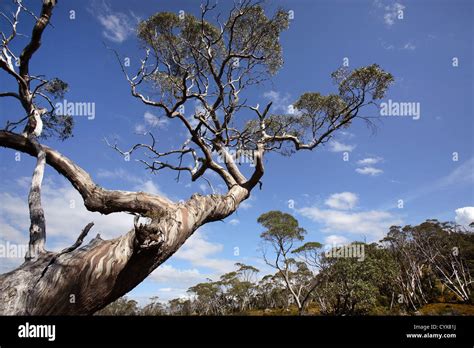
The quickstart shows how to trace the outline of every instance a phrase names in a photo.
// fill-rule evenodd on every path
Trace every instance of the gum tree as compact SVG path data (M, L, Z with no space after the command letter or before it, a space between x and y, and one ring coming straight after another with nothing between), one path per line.
M59 135L62 139L71 134L72 123L69 116L57 115L51 100L64 94L67 84L58 79L49 79L29 69L29 62L40 48L45 33L53 29L50 23L56 4L56 0L43 0L40 16L36 15L19 1L13 1L17 11L11 15L2 14L6 30L1 33L0 67L6 77L17 83L17 91L0 91L0 97L18 99L27 115L3 115L8 121L4 130L0 131L0 146L26 153L39 159L32 180L29 202L31 222L29 251L23 264L15 270L0 276L0 314L91 314L128 292L177 251L200 226L230 216L260 183L265 173L264 158L270 150L286 153L314 149L326 142L340 129L348 126L357 119L369 120L360 114L361 109L382 98L393 77L375 64L352 71L341 69L332 75L336 88L335 94L325 95L311 92L303 94L294 105L297 110L294 114L274 114L271 102L263 106L248 104L246 95L252 86L262 83L276 73L284 62L279 36L289 25L288 13L280 9L270 16L259 3L248 0L239 1L228 11L216 17L216 7L204 3L198 16L160 12L141 22L136 30L144 51L138 74L130 76L122 66L134 98L159 111L170 121L183 126L187 135L180 146L173 148L158 148L153 135L150 143L135 144L126 152L115 144L110 146L127 156L136 156L147 168L156 173L166 169L189 175L192 181L202 179L205 173L213 172L225 184L226 192L206 195L195 194L183 202L174 202L157 194L112 190L98 186L88 172L58 151L41 143L44 135ZM136 216L134 225L120 237L110 240L94 239L87 245L81 246L84 237L92 227L92 222L83 229L74 245L56 254L45 249L47 223L41 203L41 184L45 165L49 165L66 178L81 195L88 210L104 214L127 212ZM35 21L28 43L20 53L15 53L11 43L17 38L19 16ZM250 156L254 164L245 171L239 164L240 155ZM184 115L183 108L193 104L198 106L192 114ZM143 91L151 89L154 97L147 96ZM26 124L23 134L16 129Z
M465 302L472 301L472 290L474 282L472 276L472 243L473 237L472 233L465 229L452 223L442 222L435 220L428 220L416 226L407 225L403 227L397 226L392 226L389 233L383 240L390 252L400 265L400 270L397 275L396 284L398 289L400 302L410 309L415 310L430 301L430 291L436 288L436 283L430 279L436 279L459 300Z
M292 215L278 211L270 211L260 216L257 221L266 229L261 235L263 243L263 258L266 264L275 269L283 281L286 289L290 295L298 309L299 315L304 314L307 307L311 301L313 293L318 283L318 279L316 276L320 269L322 264L322 244L315 242L308 242L296 248L296 245L304 240L305 230L299 226L298 222Z

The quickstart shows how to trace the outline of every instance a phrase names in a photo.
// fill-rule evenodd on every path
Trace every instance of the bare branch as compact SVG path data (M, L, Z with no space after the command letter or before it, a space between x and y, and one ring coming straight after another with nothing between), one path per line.
M46 155L46 162L68 179L83 197L86 208L91 211L96 211L106 215L115 212L127 211L133 213L145 213L149 211L156 210L170 209L175 206L169 199L156 195L140 192L115 191L103 189L92 180L89 174L66 157L58 152L48 147L43 145L43 149ZM27 153L33 156L37 154L31 141L19 135L10 132L0 131L0 146L11 148Z

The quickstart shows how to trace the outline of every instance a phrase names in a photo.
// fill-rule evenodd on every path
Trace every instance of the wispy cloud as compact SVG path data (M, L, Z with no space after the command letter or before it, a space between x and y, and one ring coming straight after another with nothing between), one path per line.
M380 39L380 43L383 49L388 50L407 50L412 51L416 50L417 47L413 41L404 41L396 43L387 42L387 41Z
M390 27L393 26L400 13L400 11L403 11L406 7L403 5L397 2L393 3L384 7L384 14L383 18L386 25Z
M288 113L290 111L290 107L291 103L289 94L282 95L282 93L278 91L270 90L272 91L268 91L263 94L264 98L265 98L272 102L272 110L276 112Z
M362 168L356 168L356 172L363 175L375 176L379 175L383 173L383 170L370 166L366 166Z
M358 196L356 194L349 192L344 192L340 193L336 193L331 195L325 202L326 205L332 208L337 209L345 210L354 208L356 205L358 200Z
M122 168L118 168L110 170L108 169L99 168L97 172L97 177L99 178L114 179L120 179L133 183L142 183L143 179L137 176L131 174Z
M198 268L203 267L215 272L219 275L230 271L234 269L234 261L215 257L212 256L224 250L224 246L222 244L209 241L201 230L196 231L178 251L173 257L190 262L192 266Z
M382 161L384 159L381 157L368 157L357 161L357 164L360 165L373 165L378 163Z
M136 186L135 185L133 189L139 191L145 192L150 194L159 195L167 199L167 195L161 191L160 187L151 180L144 180Z
M462 185L470 186L474 185L474 157L472 157L459 165L448 174L436 180L427 183L410 192L406 192L400 195L403 199L405 203L411 201L415 200L426 195L452 187L457 186L464 186ZM396 207L393 202L389 203L388 202L382 207L387 207L387 209Z
M239 208L239 209L246 210L247 210L253 207L253 206L252 202L256 201L257 198L256 198L255 194L252 193L248 199L240 203Z
M230 219L232 220L228 221L229 224L233 226L238 226L236 225L240 224L240 220L236 219Z
M159 267L150 275L151 279L161 283L176 283L182 286L191 286L200 281L204 280L206 277L206 275L201 274L198 269L194 268L190 269L178 269L172 266L173 265L164 264Z
M460 185L474 185L474 157L472 157L459 165L448 174L438 179L433 182L429 183L406 195L405 201L416 199L427 194L448 188L448 187Z
M168 118L163 117L159 117L148 111L146 111L143 116L143 123L138 123L140 124L135 125L135 132L141 134L147 133L147 132L153 128L160 129L166 128L168 126L169 122Z
M89 12L97 18L103 29L102 34L106 39L116 43L121 43L124 41L134 33L136 25L138 21L138 17L132 12L128 14L112 10L110 6L107 2L103 1L102 3L94 3L93 7L89 9Z
M474 157L470 158L463 163L458 166L447 175L443 177L436 182L435 186L440 188L444 188L451 185L458 184L466 184L464 183L474 184Z
M416 49L416 46L410 41L406 43L405 43L401 49L404 50L410 50L412 51Z
M334 245L340 245L347 244L350 242L349 239L343 236L339 235L328 235L324 240L324 244L331 246Z
M121 168L111 170L100 168L97 173L97 178L116 179L134 184L132 188L133 190L145 192L151 194L160 195L165 198L168 198L166 194L162 191L158 185L154 183L151 179L147 179L142 176L138 176L131 173Z
M384 42L386 41L381 40L381 46L386 50L393 50L395 49L395 45L390 43Z
M357 145L353 145L345 144L341 142L335 140L331 140L328 144L329 148L329 151L334 152L350 152L354 150L356 146Z
M126 233L133 225L133 216L123 213L117 213L106 215L88 211L84 206L82 198L78 192L63 179L58 181L44 180L42 192L42 201L45 212L45 218L47 222L47 231L48 235L47 246L49 250L57 251L72 243L77 237L86 224L92 221L95 223L90 235L100 233L103 238L112 238ZM0 197L2 204L0 211L0 228L2 232L0 239L14 243L24 243L28 235L29 221L29 212L26 195L18 192L1 192Z
M366 236L370 238L370 241L375 241L381 239L387 232L390 226L395 225L400 225L402 221L391 213L386 211L379 210L359 211L356 212L338 209L324 209L316 206L304 207L297 210L302 215L316 222L324 225L322 231L329 233L342 233L355 235L359 238ZM357 203L351 201L353 204L350 205L353 209ZM342 209L348 206L341 205ZM331 195L329 199L335 195Z

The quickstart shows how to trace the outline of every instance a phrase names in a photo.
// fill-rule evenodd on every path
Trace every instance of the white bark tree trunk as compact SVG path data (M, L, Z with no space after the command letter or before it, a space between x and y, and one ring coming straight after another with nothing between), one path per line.
M43 154L37 149L32 141L16 134L0 131L0 146L8 147L34 155L40 155L37 163L43 163L45 156L47 163L66 177L81 194L88 209L106 214L119 211L127 211L137 214L134 228L121 237L110 240L102 240L99 235L87 245L77 248L91 226L87 226L75 246L57 254L45 251L35 254L34 258L29 257L20 267L13 271L0 276L0 315L63 315L92 314L129 291L141 282L155 269L177 251L182 244L201 226L209 222L220 220L232 214L249 194L248 189L238 185L233 186L226 195L212 195L204 196L196 194L184 203L176 204L162 197L139 192L109 191L97 186L86 172L64 156L46 146L41 147ZM138 223L138 216L147 217L147 223ZM35 170L34 181L38 180L38 176L41 172ZM37 192L33 184L31 192ZM42 222L34 222L35 226ZM37 250L41 250L41 243Z

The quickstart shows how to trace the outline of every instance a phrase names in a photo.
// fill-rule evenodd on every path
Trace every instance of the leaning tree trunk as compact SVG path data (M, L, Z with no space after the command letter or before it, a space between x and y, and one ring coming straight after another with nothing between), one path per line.
M66 177L83 197L87 209L105 214L121 211L126 211L136 214L134 228L121 237L110 240L102 240L98 234L89 244L80 247L82 240L92 227L92 223L86 226L74 245L58 253L54 253L40 250L34 259L29 259L16 269L0 276L0 315L83 315L92 314L131 290L142 281L155 269L177 251L182 244L203 224L225 218L236 210L240 202L248 198L249 190L239 185L232 186L226 195L193 195L187 202L176 204L162 197L141 192L110 191L97 186L86 172L64 156L46 146L42 146L48 164ZM10 132L0 131L0 146L12 148L37 156L37 150L30 140ZM140 216L145 218L142 224L139 220Z
M5 315L91 314L128 292L141 282L156 268L173 254L197 228L204 223L210 211L218 211L223 218L235 209L234 199L229 196L212 198L195 194L186 204L162 218L158 218L147 224L136 224L135 228L123 236L110 240L102 240L98 235L86 246L56 254L48 252L41 254L36 261L27 261L15 270L0 276L0 314ZM245 195L245 191L239 189L235 197Z

